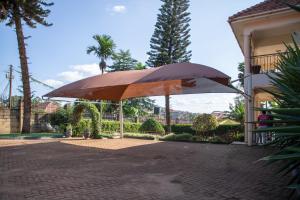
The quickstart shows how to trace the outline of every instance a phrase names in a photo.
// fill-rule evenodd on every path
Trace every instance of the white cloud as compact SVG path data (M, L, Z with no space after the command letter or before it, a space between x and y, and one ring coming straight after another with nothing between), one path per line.
M121 13L125 13L127 9L126 8L124 5L116 5L114 6L113 6L112 10L114 11L112 12Z
M57 75L61 81L67 82L71 82L75 81L88 77L96 75L98 75L101 73L99 67L97 63L93 63L91 64L73 65L69 66L69 69L71 70L61 72Z
M101 73L100 72L99 65L95 63L91 64L87 64L79 65L74 65L70 66L71 69L75 71L79 71L78 72L83 74L87 76L97 75Z
M53 79L48 79L42 82L44 82L44 83L51 86L56 88L57 87L62 86L64 83L61 81Z
M82 74L77 71L66 71L59 73L58 76L59 77L63 80L69 82L75 81L78 80L85 78L84 77Z

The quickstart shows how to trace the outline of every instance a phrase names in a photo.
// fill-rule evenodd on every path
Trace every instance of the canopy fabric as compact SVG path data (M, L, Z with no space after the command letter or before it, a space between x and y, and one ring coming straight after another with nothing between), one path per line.
M213 68L204 65L189 63L179 63L175 64L165 65L164 66L142 70L137 70L113 72L95 76L80 80L61 87L43 96L46 97L59 97L82 98L90 100L112 100L117 101L136 97L151 96L173 95L182 94L211 93L234 93L238 92L234 88L230 87L230 77L223 73Z

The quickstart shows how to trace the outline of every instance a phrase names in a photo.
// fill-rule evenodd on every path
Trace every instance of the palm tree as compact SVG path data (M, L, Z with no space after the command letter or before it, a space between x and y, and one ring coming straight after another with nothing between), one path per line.
M293 177L288 188L293 189L291 195L294 195L295 199L299 199L300 177L300 118L300 91L299 87L300 83L300 48L294 39L293 45L286 45L287 50L286 53L280 56L280 60L276 67L278 71L272 73L274 75L268 75L275 89L267 91L269 93L273 95L275 101L279 107L277 108L268 109L271 113L273 120L266 121L274 126L255 130L255 132L271 132L275 135L275 139L269 144L281 147L279 151L264 158L261 160L266 160L272 163L280 163L281 168L279 169L278 173L284 175L288 175L292 174Z
M106 35L94 35L93 38L97 42L97 46L89 46L87 49L87 54L94 53L100 60L99 66L102 73L103 74L107 66L106 61L113 55L115 47L116 46L110 36Z
M99 66L102 74L103 74L107 66L106 62L107 60L107 59L111 58L114 53L114 50L116 46L114 42L109 35L94 35L93 38L97 42L97 46L89 46L87 49L87 54L94 53L100 60ZM100 108L100 131L101 133L102 123L102 119L103 107L102 100L101 99Z
M0 22L6 22L6 25L10 27L15 27L17 37L19 53L21 69L22 77L23 88L24 104L23 125L22 129L22 133L30 133L31 105L31 94L27 56L25 44L25 38L23 32L22 21L31 28L36 28L36 24L40 24L46 26L51 26L52 24L47 23L46 19L51 11L44 8L53 5L53 3L47 3L43 0L0 0Z

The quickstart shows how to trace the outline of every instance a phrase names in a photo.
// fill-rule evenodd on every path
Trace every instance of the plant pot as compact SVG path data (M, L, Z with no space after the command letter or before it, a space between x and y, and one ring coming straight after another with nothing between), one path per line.
M261 69L261 65L252 65L250 69L250 72L253 74L259 74Z
M84 137L84 139L88 139L90 137L91 133L89 130L85 130L83 135Z

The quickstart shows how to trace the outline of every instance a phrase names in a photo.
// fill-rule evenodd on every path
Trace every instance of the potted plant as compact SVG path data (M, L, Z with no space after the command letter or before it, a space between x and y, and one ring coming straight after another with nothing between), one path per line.
M72 135L72 125L71 124L67 124L66 128L65 137L71 137Z
M259 74L261 69L261 65L251 65L250 72L253 74Z
M91 133L90 127L91 126L87 125L84 131L84 135L83 133L84 139L88 139L90 137Z

